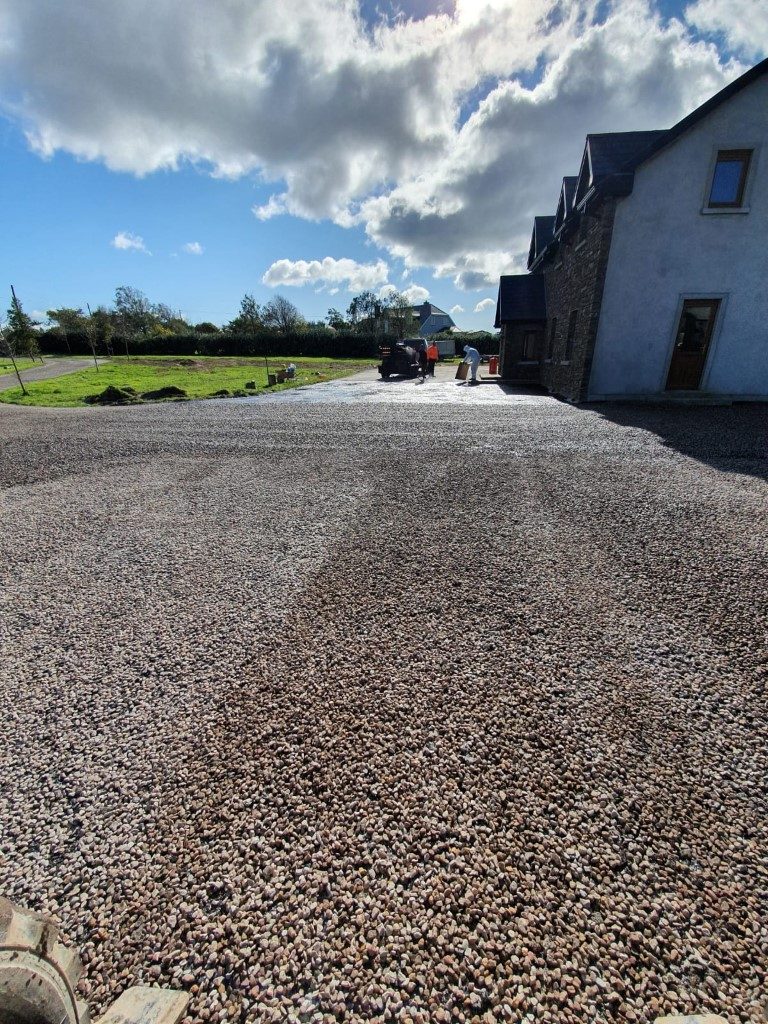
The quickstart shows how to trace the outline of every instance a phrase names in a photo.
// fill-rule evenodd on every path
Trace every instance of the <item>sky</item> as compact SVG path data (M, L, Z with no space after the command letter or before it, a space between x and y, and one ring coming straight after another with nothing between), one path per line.
M363 288L382 294L397 288L417 303L429 298L465 329L492 329L498 275L524 271L533 215L554 213L562 175L577 173L586 132L666 128L768 54L768 0L370 0L20 0L0 0L0 312L13 283L26 310L41 318L50 307L111 304L117 285L132 285L195 322L231 320L247 291L260 302L284 294L311 320L322 319L330 307L344 309Z

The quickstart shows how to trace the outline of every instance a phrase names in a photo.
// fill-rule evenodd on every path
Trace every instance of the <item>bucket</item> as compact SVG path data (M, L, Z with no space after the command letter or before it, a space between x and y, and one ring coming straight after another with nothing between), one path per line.
M499 360L498 356L491 356L489 359L489 373L492 375L498 374L498 370Z

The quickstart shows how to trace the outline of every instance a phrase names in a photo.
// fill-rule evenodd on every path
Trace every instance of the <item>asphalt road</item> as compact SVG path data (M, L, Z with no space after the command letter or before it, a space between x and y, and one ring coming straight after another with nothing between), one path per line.
M0 407L0 702L0 891L55 918L84 954L86 991L96 1010L131 982L183 987L192 994L189 1021L521 1022L648 1021L665 1012L721 1011L730 1024L763 1022L768 956L768 720L765 715L768 620L766 408L569 407L546 397L432 382L389 385L360 380L252 400L75 410Z

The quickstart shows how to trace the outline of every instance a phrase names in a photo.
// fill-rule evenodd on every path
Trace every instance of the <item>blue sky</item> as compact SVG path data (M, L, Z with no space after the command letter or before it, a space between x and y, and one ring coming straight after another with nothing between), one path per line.
M0 0L0 151L3 245L0 249L0 295L13 283L27 310L40 312L58 305L110 304L116 286L129 283L193 320L223 323L234 315L246 290L263 302L278 291L292 299L309 319L322 318L331 305L343 310L360 286L408 288L450 311L462 328L491 328L497 276L522 269L532 214L551 212L561 175L575 172L585 132L668 126L767 52L768 18L762 0L659 1L511 0L390 3L308 0L232 0L226 19L213 0L193 0L182 22L175 0L158 0L150 19L138 0L70 1ZM121 235L142 240L143 248L115 246Z

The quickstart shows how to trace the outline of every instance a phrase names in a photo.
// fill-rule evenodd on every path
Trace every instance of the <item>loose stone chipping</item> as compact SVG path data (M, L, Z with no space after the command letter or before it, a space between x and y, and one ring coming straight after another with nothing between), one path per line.
M375 404L308 406L276 400L87 410L0 409L2 448L2 663L0 887L15 900L53 916L84 958L83 994L98 1011L136 982L185 989L191 996L188 1021L609 1021L649 1021L664 1014L720 1013L731 1024L763 1021L768 953L766 646L765 412L759 409L577 410L544 399L512 406Z

